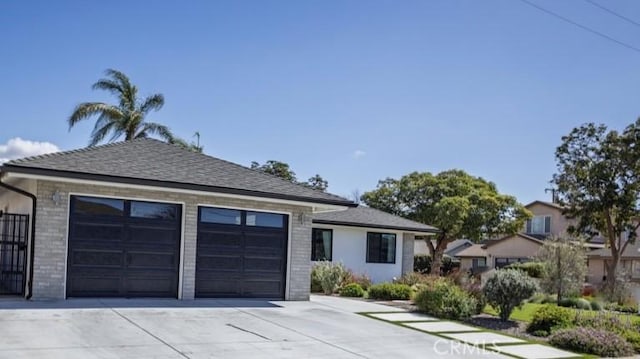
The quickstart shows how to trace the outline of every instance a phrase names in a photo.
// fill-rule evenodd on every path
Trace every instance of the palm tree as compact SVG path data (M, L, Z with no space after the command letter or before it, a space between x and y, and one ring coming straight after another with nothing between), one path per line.
M117 70L109 69L105 71L106 77L93 84L92 89L106 90L117 97L119 101L118 106L100 102L87 102L79 104L68 119L69 129L79 122L94 116L98 116L89 141L89 146L93 146L101 142L110 134L108 142L112 142L122 137L127 141L139 138L145 138L155 134L168 142L172 143L177 140L168 127L157 123L145 121L145 116L151 111L158 111L164 104L164 96L160 94L153 94L141 100L137 97L138 91L137 87L133 85L125 74Z

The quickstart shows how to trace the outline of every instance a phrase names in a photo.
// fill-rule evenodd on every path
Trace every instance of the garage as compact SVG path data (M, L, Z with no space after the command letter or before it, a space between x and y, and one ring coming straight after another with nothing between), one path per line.
M84 196L70 196L70 202L66 297L154 297L177 298L178 294L182 207L178 204Z
M288 232L288 216L284 214L222 208L198 207L198 223L195 296L202 298L223 297L284 299L286 276Z

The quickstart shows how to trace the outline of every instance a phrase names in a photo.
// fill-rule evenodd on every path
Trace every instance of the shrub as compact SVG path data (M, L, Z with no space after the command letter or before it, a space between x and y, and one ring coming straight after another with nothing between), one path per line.
M477 300L447 279L441 279L432 286L422 288L417 294L414 301L419 310L426 313L431 314L439 318L452 319L456 320L469 317L475 313L477 305Z
M483 311L487 304L487 301L483 291L482 283L478 280L470 280L460 285L460 288L476 300L476 305L475 309L474 314L479 314Z
M355 283L350 283L343 287L340 291L340 296L347 297L361 297L363 296L365 292L364 290L359 284Z
M345 286L352 283L355 283L361 286L364 291L368 290L372 283L370 278L365 274L354 274L353 272L349 271L348 271L343 281L342 286Z
M549 339L549 343L554 346L564 349L606 357L620 357L632 355L634 351L631 345L620 336L614 333L602 330L590 328L574 328L560 330L551 335Z
M576 308L584 310L591 310L591 303L587 300L583 298L580 298L576 299Z
M483 291L488 303L498 310L501 320L507 321L513 310L518 306L526 299L532 296L538 288L536 282L521 271L510 269L502 269L497 271L487 282L484 287Z
M529 303L542 304L545 299L548 296L542 293L537 293L528 300Z
M327 261L322 261L315 264L312 270L312 285L314 275L321 286L323 292L328 295L334 293L342 282L347 274L347 271L342 263L335 263Z
M414 258L414 272L425 274L432 272L431 271L431 259L429 255L423 255L415 255Z
M394 282L400 284L404 284L409 286L413 286L417 284L427 284L432 281L429 276L421 273L412 272L410 273L406 273L400 278L395 280Z
M599 301L595 299L591 299L590 303L591 307L591 309L595 311L599 311L603 310L604 307L602 303Z
M547 304L537 310L534 314L531 322L526 329L528 333L538 336L547 336L554 331L560 329L568 328L572 326L575 318L575 313L570 310L550 304Z
M558 301L558 305L562 307L571 308L577 308L577 302L578 298L572 298L563 298Z
M576 326L581 327L598 329L618 334L631 344L636 352L640 352L640 334L632 321L623 319L618 315L611 313L600 313L596 315L577 315L575 321Z
M506 268L519 270L525 272L529 276L533 278L542 278L544 275L544 264L541 262L527 262L523 263L513 263L506 267Z
M546 295L544 299L543 299L541 303L544 304L556 303L557 301L557 296L555 295Z
M410 299L411 293L411 288L407 285L403 284L391 283L382 283L373 285L368 289L369 298L373 299L382 300L406 300Z

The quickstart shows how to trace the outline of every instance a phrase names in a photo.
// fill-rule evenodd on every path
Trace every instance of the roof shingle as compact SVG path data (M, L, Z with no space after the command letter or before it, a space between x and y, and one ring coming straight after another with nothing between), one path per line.
M24 173L124 183L136 183L176 188L198 189L204 191L230 193L261 197L286 199L318 203L353 206L353 202L341 197L302 186L265 173L207 155L192 152L171 144L152 139L139 139L131 141L122 142L13 160L3 164L0 170L4 172Z
M401 230L420 233L434 233L438 231L436 227L413 221L394 215L373 208L362 206L346 209L348 210L318 213L313 215L313 222L320 224L329 224L350 226Z

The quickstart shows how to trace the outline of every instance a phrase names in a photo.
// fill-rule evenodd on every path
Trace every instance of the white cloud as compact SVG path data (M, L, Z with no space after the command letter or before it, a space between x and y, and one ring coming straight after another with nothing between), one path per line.
M354 159L358 159L366 155L366 152L362 150L358 149L353 152L352 156Z
M7 144L0 144L0 164L10 160L15 159L32 156L40 155L48 153L60 151L60 150L56 145L49 142L42 142L26 140L17 137L8 140Z

